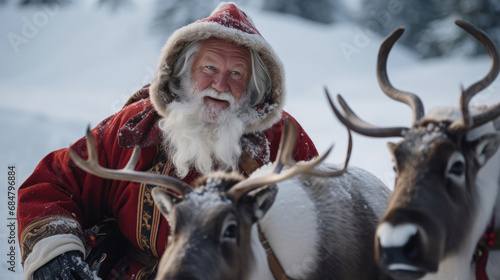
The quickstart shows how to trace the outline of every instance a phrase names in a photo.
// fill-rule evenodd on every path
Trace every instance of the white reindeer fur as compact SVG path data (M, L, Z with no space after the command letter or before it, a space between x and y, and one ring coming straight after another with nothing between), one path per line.
M267 239L279 261L288 276L295 279L304 279L314 268L314 261L316 258L318 240L317 229L317 216L314 204L308 197L300 182L295 177L278 184L279 189L274 203L262 219L258 222L262 231ZM252 271L249 279L261 280L264 279L274 279L268 265L266 254L259 240L256 224L252 230L252 246L253 252L256 262L256 266ZM271 169L271 165L266 165L252 174L251 178L264 176L270 173Z
M471 241L455 255L446 257L439 265L438 273L432 274L427 274L422 280L430 280L434 279L445 280L475 279L475 264L471 264L472 257L475 251L476 245L484 233L490 221L494 207L496 220L495 225L497 231L500 227L500 200L498 193L500 178L500 148L496 152L478 172L476 182L479 194L478 210L468 238ZM425 118L439 120L449 120L453 121L461 117L460 109L453 107L444 107L431 110ZM490 252L487 265L487 273L490 279L500 279L500 252ZM473 141L488 133L499 133L494 127L492 122L487 123L468 132L466 139L468 141ZM481 110L471 110L472 113L476 113Z
M500 216L500 202L498 196L500 177L499 166L500 168L500 148L496 152L483 167L479 170L476 181L476 185L479 191L480 197L479 195L480 202L477 204L480 206L474 225L473 231L471 237L472 242L470 250L471 255L473 253L477 242L480 239L491 220L491 219L494 208L496 210L495 217ZM472 136L477 132L482 131L474 136L478 138L482 135L487 132L491 133L496 131L491 122L477 128L481 130L477 131L473 130L467 136L471 135ZM500 257L500 254L491 254L488 259L488 263L493 262L500 262L500 260L494 260L492 259ZM489 268L492 273L499 274L500 272L500 266L493 267L491 265ZM495 225L497 230L500 226L498 223ZM483 128L489 125L489 129L485 129ZM498 279L496 278L490 278L491 279Z
M339 232L347 236L354 234L357 229L349 221L362 213L345 213L341 211L353 211L342 208L342 204L358 204L372 214L377 215L379 220L386 210L386 203L390 190L373 175L362 169L350 166L343 176L329 178L327 183L320 187L309 181L310 177L296 176L284 181L277 183L278 191L274 203L264 216L258 222L260 227L287 276L296 279L307 279L318 269L319 261L324 256L319 253L324 246L328 246L331 251L343 246L342 252L346 254L345 246L354 246L350 244L339 244L344 241L351 240L347 237L333 236L329 232L327 235L335 240L333 243L325 239L325 231L329 231L331 226L341 228ZM274 279L270 271L266 254L260 243L256 227L254 224L251 235L253 252L256 264L251 270L250 280ZM252 173L251 178L265 176L270 173L272 169L271 165L267 165ZM320 211L327 204L318 197L324 191L326 196L330 196L328 202L333 207L328 211ZM331 164L323 164L315 168L326 171L333 167ZM362 187L364 196L360 198L357 193Z

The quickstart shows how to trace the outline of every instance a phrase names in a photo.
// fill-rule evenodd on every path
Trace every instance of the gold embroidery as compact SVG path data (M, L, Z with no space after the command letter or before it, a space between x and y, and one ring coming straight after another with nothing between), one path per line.
M27 225L22 231L20 237L22 261L24 264L24 261L32 251L36 243L42 239L48 237L61 234L72 234L76 236L85 244L84 233L78 221L70 217L54 215L42 218L34 221Z
M141 228L143 228L149 231L150 229L151 231L151 225L149 224L149 220L150 220L152 216L147 213L148 212L143 211L143 215L142 216L143 222L141 226Z
M152 256L159 257L156 246L161 216L161 214L154 204L151 194L151 190L156 186L143 183L140 187L138 199L137 225L136 230L137 242L139 245L140 249ZM158 174L168 174L171 165L162 150L157 151L157 156L151 169L147 172ZM156 272L156 264L152 267L145 267L141 269L136 276L136 279L152 279Z
M152 199L151 194L150 192L146 192L145 195L145 200L144 198L143 203L149 206L152 206L154 203Z

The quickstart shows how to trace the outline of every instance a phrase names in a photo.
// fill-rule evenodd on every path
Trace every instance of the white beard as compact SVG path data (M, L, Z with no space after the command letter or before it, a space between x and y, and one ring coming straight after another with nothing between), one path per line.
M164 136L163 145L167 154L172 160L179 178L184 178L193 166L201 174L212 172L216 168L220 170L237 170L238 161L241 154L240 139L244 132L246 124L243 117L249 108L248 102L245 97L237 104L230 93L219 93L211 88L200 91L190 90L186 92L185 100L175 101L168 105L168 116L159 121L159 126ZM230 106L220 111L204 104L203 99L205 95L229 101Z

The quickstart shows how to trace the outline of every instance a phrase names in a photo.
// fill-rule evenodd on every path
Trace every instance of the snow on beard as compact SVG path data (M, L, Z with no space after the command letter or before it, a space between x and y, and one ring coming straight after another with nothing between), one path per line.
M200 91L194 88L191 83L181 82L181 86L186 94L180 100L176 100L170 104L167 109L169 115L160 121L159 125L164 137L163 143L166 153L170 156L180 178L184 178L192 167L204 175L216 169L221 170L236 170L241 152L240 139L244 132L246 124L245 119L250 108L248 93L237 103L230 92L220 93L210 87ZM229 103L228 107L222 109L204 103L204 97L210 97L225 100ZM189 81L192 79L183 79Z

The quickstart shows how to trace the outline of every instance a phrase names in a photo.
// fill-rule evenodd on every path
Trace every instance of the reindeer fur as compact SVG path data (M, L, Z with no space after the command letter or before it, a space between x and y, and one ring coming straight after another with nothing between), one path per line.
M201 249L204 241L194 233L200 230L202 220L214 220L203 218L215 211L212 206L221 205L237 213L234 206L223 193L224 188L208 182L225 183L224 174L217 174L215 181L211 175L200 180L202 185L182 202L170 205L170 211L165 211L165 201L158 197L159 192L152 192L155 200L172 225L172 235L169 239L166 251L160 263L158 274L161 279L180 279L173 276L183 271L183 265L194 271L203 271L203 279L274 279L267 262L267 257L258 237L256 220L288 277L296 279L387 279L380 272L374 260L373 239L377 223L384 211L387 199L390 191L380 180L362 169L350 167L344 175L327 179L305 175L300 175L276 184L277 188L269 208L261 212L254 211L254 216L240 213L240 236L239 243L238 262L232 265L243 267L234 269L235 273L217 273L213 270L231 270L218 255L217 250L207 253L195 253L207 257L212 267L206 269L205 260L187 265L186 261L193 252L184 248L192 248L194 243ZM174 213L187 210L191 215L188 222L198 229L179 237ZM249 179L268 174L271 166L267 165L254 172ZM202 210L204 212L193 212L192 208L182 210L183 204ZM338 168L323 163L319 168L326 170ZM194 206L198 203L209 203L210 207ZM250 199L251 193L246 195L242 200ZM257 188L256 192L258 196L261 191ZM239 205L245 209L252 207ZM203 195L202 199L193 197ZM208 196L214 198L207 201Z

